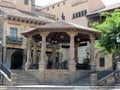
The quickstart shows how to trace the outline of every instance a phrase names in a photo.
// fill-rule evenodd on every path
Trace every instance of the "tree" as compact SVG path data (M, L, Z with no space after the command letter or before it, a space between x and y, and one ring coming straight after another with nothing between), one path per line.
M117 9L113 12L102 12L100 15L103 17L105 17L105 21L102 23L101 24L97 22L95 22L91 24L93 28L95 28L101 31L102 33L102 35L97 45L98 46L103 49L104 49L106 53L110 53L115 54L118 50L118 45L116 41L116 37L119 36L120 36L120 9Z
M113 64L115 61L115 56L118 51L118 43L116 41L116 37L119 36L120 36L120 9L116 9L116 10L113 11L115 12L104 12L100 13L100 16L105 17L105 21L102 23L95 22L91 24L93 28L100 30L102 32L102 36L101 37L97 44L97 47L103 48L101 49L104 50L105 54L107 53L108 54L112 54L113 56L112 55L113 59Z

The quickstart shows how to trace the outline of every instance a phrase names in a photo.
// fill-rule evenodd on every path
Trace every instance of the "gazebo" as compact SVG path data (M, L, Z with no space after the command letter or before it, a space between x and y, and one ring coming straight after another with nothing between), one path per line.
M40 46L40 50L41 52L38 65L39 65L39 71L45 71L46 69L46 63L45 58L46 60L46 55L47 45L52 45L52 51L53 55L52 59L53 63L53 67L54 69L55 60L56 60L55 56L56 48L56 44L60 44L63 43L69 45L70 49L69 55L70 59L69 61L68 59L68 70L73 71L77 70L76 69L76 65L77 57L78 57L76 53L77 51L75 50L77 50L75 46L79 46L80 42L89 41L90 43L90 62L91 70L94 71L95 69L96 63L95 59L94 44L95 40L100 38L101 34L101 32L97 30L91 28L85 27L78 25L62 20L60 21L58 21L51 23L46 24L38 27L39 28L34 28L23 32L22 35L26 37L28 39L27 57L27 61L25 65L25 70L29 70L31 57L32 56L33 56L33 58L34 62L36 62L37 48L38 41L41 45ZM33 55L32 54L31 56L32 49L33 51ZM32 48L33 45L33 49Z

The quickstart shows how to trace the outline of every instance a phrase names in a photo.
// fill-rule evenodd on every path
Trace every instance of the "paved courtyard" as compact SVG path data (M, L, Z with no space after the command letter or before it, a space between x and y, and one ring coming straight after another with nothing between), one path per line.
M102 86L50 86L44 85L46 86L42 85L31 85L29 86L14 86L10 87L12 86L5 87L7 86L2 86L1 85L0 90L120 90L120 86L114 86L116 87L112 86L106 86L108 87Z

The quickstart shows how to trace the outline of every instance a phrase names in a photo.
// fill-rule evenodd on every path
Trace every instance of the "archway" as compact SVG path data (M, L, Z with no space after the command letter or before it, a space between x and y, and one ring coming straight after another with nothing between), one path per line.
M22 50L18 50L14 52L11 57L11 69L22 69L23 59L23 57Z

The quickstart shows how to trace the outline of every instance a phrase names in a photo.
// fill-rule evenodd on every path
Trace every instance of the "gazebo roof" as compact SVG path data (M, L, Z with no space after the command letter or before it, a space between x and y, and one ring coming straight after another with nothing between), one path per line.
M23 32L22 31L22 35L25 35L23 36L28 37L29 35L33 36L36 40L41 40L40 33L41 32L49 32L49 36L48 34L47 39L56 40L59 42L61 42L68 43L69 41L69 35L66 34L66 32L74 32L79 33L75 36L75 40L77 40L78 37L81 41L85 42L83 41L89 41L90 39L89 35L91 35L91 34L95 36L95 40L96 39L100 38L101 34L101 32L97 30L87 27L84 27L76 24L61 20L62 21L57 21L52 23L48 23L44 25L39 26L39 27L27 30ZM60 40L62 39L59 37L63 36L65 37L64 40Z
M101 34L101 32L92 28L82 26L69 22L62 20L61 21L57 21L52 23L48 23L44 25L39 26L39 27L27 30L23 32L22 31L22 35L26 36L27 38L27 35L32 34L34 32L39 31L43 31L54 32L52 31L56 32L54 31L59 32L64 32L68 30L68 31L72 30L73 31L78 32L82 34L83 34L87 33L85 34L92 33L98 36L102 35Z

